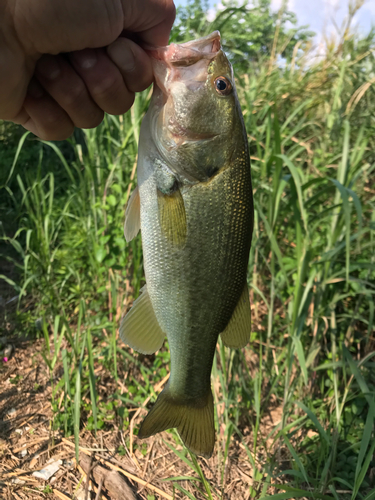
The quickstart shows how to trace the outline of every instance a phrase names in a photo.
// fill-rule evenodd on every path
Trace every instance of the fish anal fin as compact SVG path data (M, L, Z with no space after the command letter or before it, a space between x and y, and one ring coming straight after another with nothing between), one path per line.
M173 246L180 247L184 246L186 241L187 229L186 215L183 197L182 196L180 190L177 188L176 190L168 194L164 194L158 188L157 192L158 202L159 219L162 232L167 239Z
M138 185L131 195L127 205L125 214L124 235L127 242L129 242L136 237L140 229L140 201L139 190Z
M246 283L243 290L243 291L231 318L226 328L221 334L221 338L225 346L233 348L241 348L247 345L250 339L251 327L251 313L248 288Z
M135 300L131 309L122 320L119 331L121 339L128 345L138 352L145 354L151 354L160 349L164 341L165 335L160 327L154 312L146 286L143 287L141 295Z
M171 394L167 385L165 389L159 395L156 402L142 423L138 435L139 438L143 439L170 428L176 428L185 446L192 452L197 455L207 458L211 457L214 448L215 438L213 399L211 390L203 402L201 401L197 404L191 403L187 404L176 400Z

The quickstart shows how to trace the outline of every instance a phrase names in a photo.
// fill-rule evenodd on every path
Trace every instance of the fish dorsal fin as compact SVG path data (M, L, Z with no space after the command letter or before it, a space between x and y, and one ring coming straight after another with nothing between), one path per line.
M246 282L243 291L231 318L226 328L221 334L221 338L225 346L233 348L241 348L247 345L250 339L251 327L251 314L248 288Z
M134 302L132 307L122 321L119 329L120 335L123 341L132 348L137 351L144 354L151 354L160 349L164 341L165 335L160 327L154 312L146 286L144 286L139 297Z
M167 194L162 193L159 189L157 191L159 219L162 232L167 239L173 246L180 247L184 246L186 240L187 230L186 215L183 197L182 196L180 191L178 188L171 193Z
M140 201L139 190L138 185L133 192L129 200L127 205L125 214L124 235L127 242L129 242L136 237L140 229Z

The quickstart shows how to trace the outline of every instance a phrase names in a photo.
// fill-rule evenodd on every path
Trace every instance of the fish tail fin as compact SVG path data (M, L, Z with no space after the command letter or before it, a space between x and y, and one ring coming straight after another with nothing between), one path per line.
M167 386L159 395L156 402L142 423L138 435L139 438L143 439L170 428L176 428L185 446L193 453L207 458L211 457L214 448L215 436L213 402L213 398L211 390L203 402L201 400L197 403L182 404L178 402L171 396Z

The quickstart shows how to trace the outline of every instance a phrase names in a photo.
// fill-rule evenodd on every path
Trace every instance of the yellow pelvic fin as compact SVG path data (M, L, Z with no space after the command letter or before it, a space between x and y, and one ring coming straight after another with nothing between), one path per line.
M221 334L221 338L225 346L233 348L241 348L247 345L250 339L251 327L251 314L248 288L246 282L243 291L231 318L226 328Z
M183 198L179 189L170 194L164 194L159 190L157 191L158 199L159 219L163 234L165 235L172 245L179 247L183 246L186 240L187 226L185 208Z
M165 335L160 327L154 312L146 286L141 289L141 295L135 301L132 307L122 321L119 330L121 338L124 342L138 352L145 354L151 354L160 349L164 341Z
M195 454L206 458L210 458L214 449L215 437L213 401L211 390L209 392L205 404L183 404L174 400L170 394L168 386L159 395L156 402L142 423L138 435L139 438L143 439L170 428L176 428L184 444L189 450Z
M129 200L127 205L125 214L124 235L127 242L129 242L136 237L140 229L140 201L139 190L138 185L133 192Z

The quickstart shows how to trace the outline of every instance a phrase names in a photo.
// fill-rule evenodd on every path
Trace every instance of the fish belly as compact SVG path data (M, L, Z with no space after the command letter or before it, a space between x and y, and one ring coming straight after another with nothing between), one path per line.
M215 348L218 336L225 328L237 304L245 283L252 229L252 197L250 171L249 165L236 165L222 171L206 183L201 183L181 189L186 215L187 235L183 247L174 246L163 233L159 219L156 182L153 175L140 186L141 206L141 225L145 272L148 291L160 327L167 334L171 355L171 374L168 388L175 398L192 401L207 397L210 386L210 376Z

